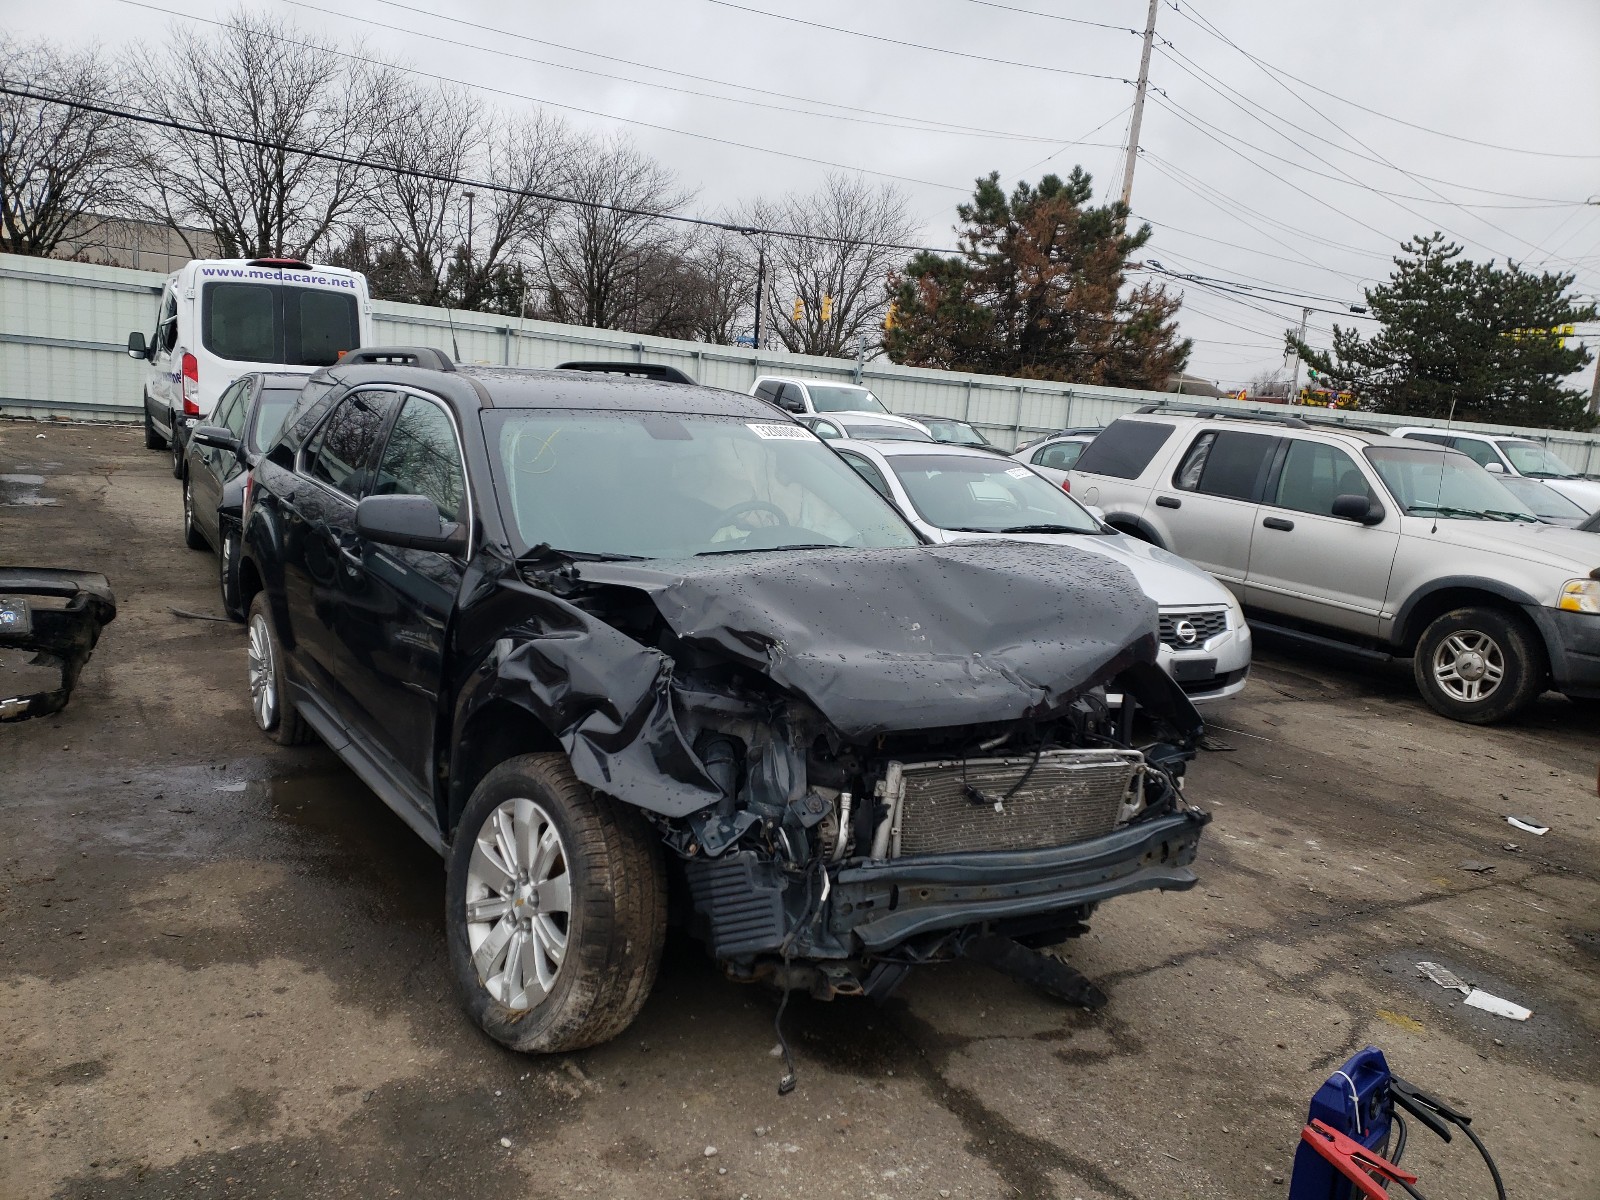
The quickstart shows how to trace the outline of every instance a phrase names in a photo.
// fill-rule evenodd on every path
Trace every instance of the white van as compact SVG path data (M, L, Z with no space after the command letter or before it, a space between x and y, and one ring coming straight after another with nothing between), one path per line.
M211 412L221 394L237 377L250 371L304 368L306 373L336 363L344 353L372 342L368 282L360 272L288 259L267 258L246 260L193 260L172 274L163 284L154 332L148 344L143 333L129 334L128 355L150 363L142 395L147 448L172 447L175 475L180 473L186 432Z

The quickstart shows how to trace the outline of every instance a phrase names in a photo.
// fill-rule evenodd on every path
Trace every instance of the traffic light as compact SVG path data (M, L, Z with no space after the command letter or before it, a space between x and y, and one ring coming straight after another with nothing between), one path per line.
M805 304L802 298L797 297L794 302L792 320L797 323L804 318Z
M829 295L824 295L821 302L820 321L824 323L828 322L831 318L833 303L833 298Z

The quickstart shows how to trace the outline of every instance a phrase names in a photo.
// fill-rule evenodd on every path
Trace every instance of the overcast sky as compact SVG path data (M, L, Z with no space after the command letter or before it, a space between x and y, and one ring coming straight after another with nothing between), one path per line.
M1600 136L1600 3L1595 0L1321 0L1161 0L1132 209L1156 227L1147 255L1165 268L1312 295L1326 309L1360 302L1362 285L1385 278L1400 240L1442 228L1474 255L1578 271L1580 292L1600 297L1600 204ZM999 169L1006 184L1083 164L1105 198L1117 194L1138 59L1147 0L807 0L591 0L511 5L483 0L341 0L339 16L287 0L260 0L250 6L435 74L486 88L486 99L515 110L543 100L581 128L627 131L699 192L693 210L708 213L754 195L813 189L833 164L898 182L930 245L953 245L954 208L980 174ZM1191 371L1230 386L1282 365L1282 329L1298 321L1301 300L1262 291L1248 300L1187 284L1181 325L1196 342ZM158 40L177 18L127 0L3 1L8 29L69 43ZM228 8L196 0L156 0L160 8L214 19ZM1311 341L1322 343L1334 316L1313 312ZM1275 78L1242 51L1283 72Z

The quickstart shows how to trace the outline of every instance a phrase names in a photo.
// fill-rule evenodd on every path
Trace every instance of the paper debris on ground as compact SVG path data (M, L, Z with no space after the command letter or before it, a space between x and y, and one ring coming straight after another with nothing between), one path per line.
M1532 1014L1532 1010L1513 1002L1491 994L1474 987L1468 994L1464 1002L1468 1006L1517 1021L1526 1021Z
M1456 990L1466 994L1472 990L1468 984L1448 968L1434 962L1420 962L1415 965L1419 971L1433 982L1443 987Z
M1516 817L1507 815L1506 819L1510 824L1519 829L1531 834L1542 836L1549 832L1549 827L1538 825Z

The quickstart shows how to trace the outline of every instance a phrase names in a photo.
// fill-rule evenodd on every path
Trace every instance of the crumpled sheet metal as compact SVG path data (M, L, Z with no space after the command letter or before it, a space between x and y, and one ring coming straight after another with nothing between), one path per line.
M41 597L65 601L64 607L42 607L29 603L31 627L27 633L0 631L0 648L34 652L36 662L57 667L61 675L58 688L21 695L8 695L4 678L0 678L0 721L19 721L52 714L64 710L82 669L92 654L103 626L114 619L117 607L108 580L102 574L49 568L0 568L0 597L16 597L29 602Z
M1156 661L1157 609L1125 567L1107 558L1063 547L996 541L882 550L828 550L732 555L661 563L584 563L577 569L580 579L635 587L648 592L671 629L690 644L718 649L811 702L846 738L861 739L880 733L967 725L1049 714L1129 666Z

